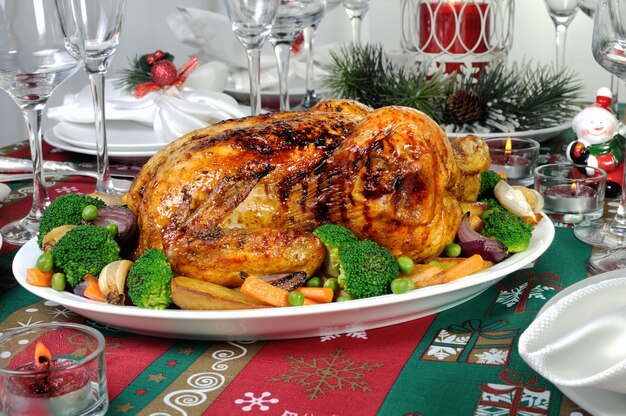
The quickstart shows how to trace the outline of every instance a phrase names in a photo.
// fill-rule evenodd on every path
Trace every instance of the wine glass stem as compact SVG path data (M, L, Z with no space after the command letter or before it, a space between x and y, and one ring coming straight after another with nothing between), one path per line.
M92 92L96 138L97 172L98 176L96 184L96 191L110 194L114 192L114 186L110 176L109 169L108 152L105 123L105 95L104 90L105 80L105 76L103 72L89 72L89 79Z
M353 42L356 44L360 44L361 42L361 30L362 18L359 16L355 16L350 18L352 29Z
M274 43L274 49L276 57L279 80L280 106L280 111L290 111L288 87L287 84L289 67L289 63L291 48L291 43L282 41Z
M22 224L27 230L36 232L38 229L39 220L44 210L48 205L50 201L48 196L45 176L43 168L42 147L41 122L43 108L46 103L38 103L33 105L28 105L22 108L28 131L29 143L31 151L31 157L33 165L33 198L31 210L27 216L22 220Z
M260 60L261 50L258 48L247 49L247 55L249 72L250 90L250 97L251 115L259 115L261 108L260 76Z
M567 25L560 24L556 24L555 28L556 32L556 71L559 72L564 68L565 56L565 46L567 30Z
M306 93L303 103L303 108L309 108L317 103L317 98L315 92L314 56L314 50L317 25L312 25L304 29L303 33L304 39L304 45L306 52L306 79L305 83Z

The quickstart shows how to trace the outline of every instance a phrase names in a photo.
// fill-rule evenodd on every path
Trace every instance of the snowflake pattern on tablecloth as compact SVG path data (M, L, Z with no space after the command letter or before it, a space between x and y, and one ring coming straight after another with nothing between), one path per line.
M243 395L248 399L236 399L234 404L244 405L242 407L242 411L247 412L251 411L256 405L262 411L267 411L271 408L266 404L275 404L279 402L279 399L275 398L270 398L271 394L270 392L262 392L259 397L255 397L254 392L247 392Z
M343 348L339 348L335 351L319 357L310 357L287 355L286 359L290 366L289 371L269 380L271 382L294 383L303 387L309 399L315 399L325 394L329 391L348 389L353 392L359 390L365 392L373 391L365 379L366 373L382 367L383 363L356 362L348 356Z
M505 306L510 307L514 306L518 304L525 289L528 285L528 282L521 285L510 290L504 290L499 293L496 303L504 304Z
M493 348L483 352L474 355L477 357L477 363L481 364L502 365L506 364L508 359L509 354L507 350Z
M345 334L334 334L322 336L321 335L320 340L321 342L325 342L339 338L345 335L345 336L350 338L366 340L368 339L367 332L363 330L358 330L360 331L355 331L349 332Z

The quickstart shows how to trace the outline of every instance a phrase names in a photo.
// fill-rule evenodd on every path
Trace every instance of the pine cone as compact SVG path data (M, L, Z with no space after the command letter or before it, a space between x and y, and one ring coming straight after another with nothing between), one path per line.
M480 98L476 92L472 90L468 91L464 90L458 90L448 97L447 102L448 109L459 122L469 124L478 120L482 114L482 106Z

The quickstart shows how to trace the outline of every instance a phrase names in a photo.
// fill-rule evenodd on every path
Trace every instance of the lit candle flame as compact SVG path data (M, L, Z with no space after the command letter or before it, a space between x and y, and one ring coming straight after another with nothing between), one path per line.
M512 142L510 137L508 137L506 142L504 150L505 162L506 165L508 165L509 160L512 150Z
M577 187L577 183L575 182L574 181L571 185L571 193L572 195L576 195Z
M34 356L36 365L41 368L48 368L52 361L52 357L50 352L44 344L40 342L36 344Z

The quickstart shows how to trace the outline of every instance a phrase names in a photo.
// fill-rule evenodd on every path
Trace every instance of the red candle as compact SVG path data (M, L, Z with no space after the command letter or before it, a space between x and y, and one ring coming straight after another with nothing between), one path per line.
M419 19L419 45L421 50L426 53L436 53L463 54L472 53L476 54L487 52L488 48L487 44L490 22L490 17L486 3L476 3L463 0L448 2L433 2L420 4Z

